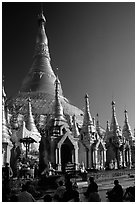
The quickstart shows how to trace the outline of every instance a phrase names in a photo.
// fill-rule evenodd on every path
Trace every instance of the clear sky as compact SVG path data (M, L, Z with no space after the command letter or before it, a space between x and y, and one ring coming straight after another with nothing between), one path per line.
M116 112L119 125L123 128L124 120L124 110L127 109L132 132L135 126L135 4L132 2L118 2L96 3L90 2L86 3L82 2L51 2L47 3L43 3L44 14L47 20L46 27L46 31L49 42L49 48L51 59L51 64L54 71L59 66L59 76L62 86L64 96L69 99L71 103L83 110L84 106L84 99L85 93L88 93L90 101L90 107L92 118L98 113L101 126L106 127L106 120L111 121L111 104L112 98L116 103ZM37 16L41 9L41 3L9 3L3 3L2 10L2 73L5 77L5 90L8 97L13 96L17 93L25 76L29 70L32 63L36 38L38 27L37 20Z

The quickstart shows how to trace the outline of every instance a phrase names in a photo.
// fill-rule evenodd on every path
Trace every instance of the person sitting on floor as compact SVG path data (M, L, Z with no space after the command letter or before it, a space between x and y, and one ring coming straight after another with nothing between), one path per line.
M79 192L75 189L73 188L72 183L71 181L67 183L66 187L66 191L64 193L62 201L65 202L79 202Z
M63 184L63 182L61 179L58 183L59 186L58 187L56 191L54 196L55 200L60 201L62 201L65 190L66 192L66 188Z
M90 183L88 187L86 192L84 194L85 196L88 200L88 202L101 202L101 201L98 191L98 186L94 180L94 177L90 177L89 179Z
M121 185L120 185L118 180L114 180L114 185L113 189L108 192L109 201L110 200L113 202L122 202L123 200L123 189Z
M35 202L35 200L33 196L27 191L28 189L28 185L24 184L22 186L22 191L18 196L18 202Z

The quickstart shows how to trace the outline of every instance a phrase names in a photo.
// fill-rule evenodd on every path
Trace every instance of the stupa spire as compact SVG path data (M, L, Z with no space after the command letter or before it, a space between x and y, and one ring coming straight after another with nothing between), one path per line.
M127 112L128 114L127 110L124 111L125 115L125 123L128 123L128 116Z
M60 83L60 82L58 78L58 74L56 77L55 84L55 96L54 111L54 115L56 119L60 120L64 120L63 108L59 98Z
M100 128L99 119L99 114L97 112L96 119L96 129L99 133L100 132Z
M22 84L20 91L21 93L24 92L29 92L30 88L31 90L31 92L40 92L49 94L54 95L54 84L56 77L52 69L50 62L50 56L49 52L47 34L46 36L45 27L46 21L45 17L43 13L43 8L38 16L38 33L36 38L36 42L35 51L33 62L29 72L25 78ZM62 95L62 90L60 86L60 89L59 94Z
M123 136L125 136L127 138L131 137L132 135L131 129L128 121L128 114L127 110L124 111L125 115L125 119L124 124L122 131Z
M84 115L83 126L92 125L93 125L92 117L91 117L89 105L89 97L87 93L85 96L85 111Z
M32 138L35 142L36 143L32 143L31 146L30 150L33 151L38 151L39 147L39 142L41 138L41 137L40 133L39 133L34 121L33 114L32 116L31 100L32 99L28 98L28 108L27 113L28 113L26 122L23 123L23 138Z
M104 140L107 141L110 133L110 125L108 120L107 123L105 135Z
M110 131L115 131L119 129L119 127L116 116L115 106L115 102L113 100L112 103L112 116L110 128Z
M28 98L28 109L27 113L28 113L26 122L26 126L27 130L31 131L32 132L38 133L39 135L39 133L36 127L32 113L31 100L32 99Z
M109 122L108 120L107 123L106 132L109 132L110 131L110 127Z
M35 55L35 56L40 55L42 55L46 57L50 60L48 45L48 40L45 32L45 28L46 20L42 10L40 14L38 16L38 23L39 29L38 27L38 32L36 40Z

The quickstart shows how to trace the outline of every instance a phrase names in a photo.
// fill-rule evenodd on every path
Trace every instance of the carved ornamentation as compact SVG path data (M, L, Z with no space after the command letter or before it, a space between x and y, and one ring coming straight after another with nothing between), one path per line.
M35 57L37 55L41 55L47 57L49 59L50 59L48 47L46 44L47 43L38 43L37 45L36 43L35 52Z

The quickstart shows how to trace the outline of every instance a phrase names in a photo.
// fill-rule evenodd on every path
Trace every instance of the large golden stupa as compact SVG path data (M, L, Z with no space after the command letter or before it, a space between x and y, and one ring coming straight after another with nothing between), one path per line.
M27 111L28 98L31 98L32 112L36 119L37 116L44 115L52 115L53 108L53 104L55 99L55 83L56 77L51 66L50 61L50 56L48 46L48 40L45 31L45 25L46 21L42 11L42 13L38 16L38 32L37 36L36 41L35 51L32 65L27 75L24 80L23 79L22 85L17 95L7 100L7 104L11 115L13 111L23 115L26 115ZM82 124L83 118L83 111L82 111L78 108L70 104L68 100L64 97L62 89L60 83L60 87L59 94L61 103L63 107L64 115L69 117L75 115L76 119L79 124Z

